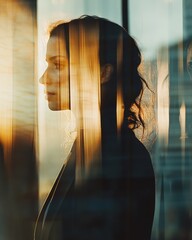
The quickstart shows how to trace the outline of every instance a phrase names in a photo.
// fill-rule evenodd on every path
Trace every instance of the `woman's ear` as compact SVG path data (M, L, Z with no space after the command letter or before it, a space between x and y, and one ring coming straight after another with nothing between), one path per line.
M113 71L114 70L112 65L110 64L105 64L105 65L101 67L101 84L108 82L111 78Z

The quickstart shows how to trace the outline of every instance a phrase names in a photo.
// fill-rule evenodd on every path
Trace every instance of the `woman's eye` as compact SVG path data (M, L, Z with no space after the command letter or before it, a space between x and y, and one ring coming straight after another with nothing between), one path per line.
M63 69L64 67L64 63L63 65L60 61L59 63L54 63L55 68L58 69Z
M48 61L48 68L52 69L52 70L56 69L57 70L61 70L65 68L66 64L65 63L60 61L58 62L54 62L50 61L49 63Z

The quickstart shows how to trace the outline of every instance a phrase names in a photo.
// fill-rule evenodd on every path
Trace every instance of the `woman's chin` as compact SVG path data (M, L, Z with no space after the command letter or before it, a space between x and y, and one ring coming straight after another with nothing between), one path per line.
M55 111L61 110L61 107L59 103L58 102L48 101L48 106L50 110Z
M48 101L48 106L50 110L55 111L64 110L69 109L66 105L62 105L59 103L55 101Z

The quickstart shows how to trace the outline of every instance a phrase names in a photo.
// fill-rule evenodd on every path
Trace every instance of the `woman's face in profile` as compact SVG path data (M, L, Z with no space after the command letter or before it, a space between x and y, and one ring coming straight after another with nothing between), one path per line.
M46 99L48 100L48 105L51 110L60 110L69 109L69 64L65 41L62 39L57 38L59 37L50 37L47 46L46 59L48 66L42 77L39 79L40 83L44 84L45 88L44 92L45 92Z
M85 51L81 51L81 57L79 57L79 45L73 44L76 42L73 38L72 52L70 54L71 61L69 61L68 53L64 37L62 33L62 38L55 36L50 37L47 46L46 59L48 66L43 75L40 79L40 83L44 84L45 88L44 92L47 100L48 100L48 105L51 110L65 110L70 108L69 104L70 86L71 88L75 87L75 90L78 91L79 100L83 101L90 102L90 95L98 95L97 82L96 82L94 86L94 79L100 79L101 86L110 81L111 77L113 73L113 66L110 64L106 64L100 68L97 65L97 49L94 44L96 44L89 41L88 49L86 44L84 50ZM110 96L111 88L107 85L101 89L105 96L107 95L107 99L111 99ZM69 83L70 79L70 71L73 72L72 79L73 84ZM74 74L78 75L77 76L77 83L74 79ZM85 39L89 39L88 35ZM72 61L73 65L70 65ZM92 77L96 75L96 78ZM76 84L78 85L76 90ZM83 69L83 72L80 70ZM93 87L96 85L96 88Z

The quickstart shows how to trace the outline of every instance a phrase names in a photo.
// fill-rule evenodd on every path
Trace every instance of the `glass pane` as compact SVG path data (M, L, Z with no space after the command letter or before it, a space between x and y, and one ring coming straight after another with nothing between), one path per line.
M190 175L191 163L191 123L191 106L192 100L189 98L191 89L190 68L191 50L190 45L192 33L191 26L191 18L192 6L191 1L168 0L154 1L137 1L129 0L129 19L131 34L138 40L143 51L144 59L144 65L152 66L146 70L146 80L151 82L156 101L157 138L151 151L156 177L156 208L153 229L152 239L191 239L191 233L190 226L191 224L191 203L191 179Z

